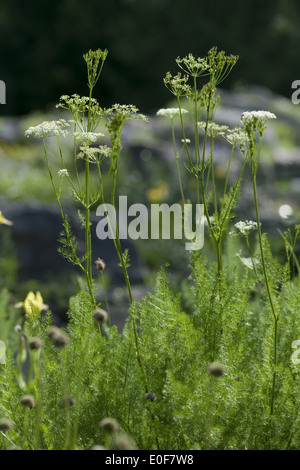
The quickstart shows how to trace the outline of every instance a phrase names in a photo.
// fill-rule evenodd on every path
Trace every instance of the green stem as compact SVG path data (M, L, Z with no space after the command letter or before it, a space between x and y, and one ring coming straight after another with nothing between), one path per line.
M197 170L199 168L200 158L199 136L198 127L198 113L197 94L197 90L196 77L194 77L194 116L195 136L195 154L196 166ZM197 203L200 204L199 182L198 178L197 177L196 182L196 187Z
M274 321L274 328L273 367L273 375L271 395L270 408L270 414L273 415L274 405L274 401L276 380L277 358L278 336L278 325L279 315L276 314L275 309L272 298L270 285L269 283L266 266L263 245L260 223L260 220L258 206L257 190L256 181L256 174L252 171L252 176L255 208L257 223L258 234L260 250L263 270L267 292L272 313Z
M256 270L254 261L252 253L249 242L248 237L249 236L245 235L245 239L248 250L252 264L253 270L255 274L255 275L258 279L257 271Z
M223 194L223 198L221 207L221 211L222 211L225 201L226 194L228 182L230 168L233 155L234 150L234 146L232 146L232 148L230 156L228 165L227 170L225 181Z
M179 159L176 144L175 134L174 123L173 118L171 121L172 135L174 152L175 158L176 168L178 179L181 196L182 202L182 204L185 204L185 200L183 190L182 182L180 172L179 163Z
M182 111L179 96L177 96L177 100L179 109L180 118L182 133L185 147L189 161L189 162L192 168L194 166L190 155L189 150L185 133L183 119Z
M127 287L130 305L134 304L133 303L133 299L130 280L128 275L127 268L125 263L121 245L120 241L116 218L115 221L115 238L108 216L108 222L112 235L113 242L118 255L125 279ZM131 317L134 335L136 354L137 359L140 369L145 390L145 393L148 393L148 389L146 376L142 362L141 357L138 337L136 321L133 315L131 313ZM113 177L111 195L111 204L115 209L115 201L116 181L119 157L119 140L121 132L121 127L119 131L118 141L116 145L115 153L113 150L113 158L115 159L112 163L112 169ZM98 171L100 182L101 193L104 206L105 207L103 182L101 173L100 164L98 167Z

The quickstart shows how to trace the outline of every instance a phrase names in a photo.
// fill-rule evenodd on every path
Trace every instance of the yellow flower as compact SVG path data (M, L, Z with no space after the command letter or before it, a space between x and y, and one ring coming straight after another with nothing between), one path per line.
M24 307L25 313L28 319L33 321L34 320L38 319L40 315L42 310L46 310L50 307L47 305L43 303L43 299L39 291L37 291L35 295L31 290L27 295L26 300L25 298L24 302L19 302L14 305L17 308Z
M163 200L167 199L167 198L169 194L169 188L168 184L164 182L159 182L156 187L151 188L146 192L146 196L148 200L152 203L157 203Z
M0 224L11 225L13 225L13 222L9 220L8 220L2 215L2 211L0 211Z

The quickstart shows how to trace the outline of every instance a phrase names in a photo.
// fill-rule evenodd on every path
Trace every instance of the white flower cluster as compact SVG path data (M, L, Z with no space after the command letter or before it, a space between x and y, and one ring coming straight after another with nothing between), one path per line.
M69 174L67 169L61 169L58 171L58 175L63 177L64 176L69 177Z
M92 163L99 163L104 159L110 157L112 153L112 149L105 145L101 145L103 146L96 147L82 146L80 147L80 151L77 156L77 158L80 158L87 159Z
M228 142L232 145L234 146L238 144L246 141L249 140L247 133L240 128L238 126L237 128L231 129L229 129L225 137Z
M103 133L81 132L74 132L74 134L75 140L81 143L86 144L97 141L99 138L105 136Z
M69 127L70 124L63 119L56 121L45 121L38 125L33 127L29 127L29 128L25 133L25 137L34 137L44 139L48 137L58 136L62 136L67 137L68 131L64 128Z
M157 116L162 116L172 119L175 117L180 115L180 109L178 108L162 108L157 111ZM181 113L184 114L189 112L186 109L182 108L181 108Z
M249 111L245 112L241 115L241 119L244 123L246 126L246 124L255 123L259 126L260 124L264 124L268 119L277 119L276 115L268 111L264 111L260 110L258 111Z
M198 122L198 127L204 131L206 130L206 126L207 128L207 132L209 136L214 138L218 135L225 137L225 132L228 128L228 126L224 125L220 125L213 122L209 122L207 123L203 121L199 121L201 122Z
M257 222L248 220L244 221L246 222L240 221L235 224L235 227L239 230L242 235L247 235L254 230L257 229Z
M148 120L146 116L140 113L138 113L139 109L134 105L128 104L130 105L123 105L116 103L110 108L105 109L104 112L107 117L112 118L117 117L115 116L122 117L123 119L140 120L146 121Z

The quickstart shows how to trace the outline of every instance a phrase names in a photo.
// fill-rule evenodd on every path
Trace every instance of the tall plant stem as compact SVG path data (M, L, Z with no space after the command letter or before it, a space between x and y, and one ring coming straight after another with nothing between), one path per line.
M195 135L195 154L196 168L199 168L200 160L200 151L199 143L198 122L198 113L197 92L197 88L196 77L194 77L194 115ZM197 203L200 204L199 182L198 178L197 177L196 182Z
M256 214L258 235L262 264L265 281L269 301L274 321L274 336L273 359L273 368L274 366L273 374L271 395L270 408L270 414L273 414L274 406L274 400L276 380L277 357L278 337L278 325L279 315L276 314L275 309L272 298L270 285L269 283L266 266L263 245L261 230L260 225L260 220L258 206L257 190L256 181L256 174L252 172L253 187L255 208Z
M92 251L91 242L90 219L90 195L89 191L90 187L89 164L88 156L86 157L85 168L85 184L86 188L85 217L85 250L86 260L85 271L88 288L92 301L94 305L96 304L93 292L92 283L93 285L92 276ZM87 127L87 132L90 132L91 128L91 109L92 95L93 87L90 85L89 100L88 120Z
M176 168L178 179L181 196L182 202L182 204L185 204L185 200L184 196L182 183L179 165L179 159L176 145L175 132L173 119L172 118L171 123L172 135L174 152L175 158Z
M128 292L129 300L131 307L133 304L133 298L130 280L127 270L126 264L124 258L120 241L118 228L116 219L114 222L115 230L115 238L111 224L108 216L109 228L111 232L114 245L118 255L123 272ZM137 330L137 326L135 317L131 313L131 318L134 336L135 347L137 360L140 369L144 387L146 393L149 391L145 372L141 357ZM111 205L115 208L115 201L116 181L118 164L119 156L119 150L116 150L114 156L115 161L112 164L112 173L113 177L111 195ZM96 165L98 166L98 170L102 199L104 206L105 206L103 181L101 172L100 165Z

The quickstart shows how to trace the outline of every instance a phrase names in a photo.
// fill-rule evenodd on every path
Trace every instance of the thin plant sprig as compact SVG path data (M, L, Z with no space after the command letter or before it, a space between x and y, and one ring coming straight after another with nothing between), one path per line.
M266 129L268 119L273 119L277 118L274 114L267 111L252 111L243 113L241 117L241 121L245 131L248 136L249 159L252 181L256 218L260 252L262 265L266 288L274 323L273 340L273 375L270 402L270 413L272 416L274 409L274 405L277 367L278 349L278 323L281 313L276 311L275 305L273 300L271 287L267 271L264 249L262 236L258 202L257 184L256 177L264 133Z
M174 119L177 116L184 114L188 112L185 108L162 108L157 111L157 115L166 117L170 120L173 146L173 150L174 152L176 169L179 186L181 197L182 204L185 204L185 199L181 175L179 164L179 160L181 155L177 148L175 132L175 128ZM186 146L188 142L186 138L182 140Z
M287 260L288 265L290 270L291 270L292 265L291 267L292 260L297 270L299 282L300 282L300 266L296 253L295 254L296 245L298 238L300 230L300 225L298 224L294 226L295 231L294 238L292 238L291 230L290 228L286 231L283 233L279 228L278 231L284 241L285 245ZM292 272L291 271L290 276L292 276Z
M180 72L173 77L169 71L165 76L164 83L171 93L176 96L181 124L183 139L190 166L189 170L196 178L196 199L198 204L202 203L204 207L204 212L212 239L216 247L218 273L221 274L222 268L222 236L226 221L229 217L234 202L236 198L240 180L244 169L247 157L245 158L236 183L233 188L229 197L229 203L226 195L229 173L234 147L238 142L233 143L227 171L223 195L221 202L220 215L218 215L218 200L213 159L214 139L218 134L223 135L228 126L218 126L212 121L221 96L216 93L216 88L229 74L238 60L238 56L227 56L224 51L217 51L217 48L211 48L206 58L196 58L191 54L183 58L177 57L176 62L185 75ZM193 116L195 151L195 157L193 161L186 139L181 102L182 96L193 100ZM206 193L211 182L215 222L213 223L209 214L209 197ZM209 82L198 89L198 79L209 75ZM204 131L203 144L200 149L199 126ZM199 122L200 109L205 112L205 122ZM207 143L210 136L210 147L208 163L206 157ZM190 77L192 81L192 86L188 82ZM173 143L176 158L177 152Z
M102 51L99 49L95 51L90 50L86 55L85 53L83 57L87 65L87 69L89 92L88 115L87 132L91 132L93 128L95 117L94 113L92 111L92 98L93 90L100 76L108 51ZM88 158L86 158L85 171L86 206L85 211L85 229L86 251L86 274L88 278L89 285L92 285L92 254L90 222L90 196L89 192L90 184L90 163Z
M74 182L65 163L59 136L66 136L68 132L65 128L71 125L64 120L45 122L38 126L29 128L24 135L42 138L48 172L53 189L61 214L64 230L61 239L62 247L58 250L75 265L79 266L85 276L88 290L94 306L96 306L93 288L91 232L90 211L93 204L99 200L100 194L91 195L90 190L90 155L92 151L91 144L104 134L95 132L104 112L93 95L93 90L99 79L108 51L99 49L95 51L90 51L83 56L87 66L89 96L82 97L76 94L61 96L57 107L68 111L72 114L74 127L74 168L76 178ZM77 248L78 244L72 234L68 216L64 212L61 202L62 183L64 179L60 178L59 190L56 186L47 153L45 138L57 136L59 156L62 168L58 173L60 177L65 177L68 182L74 198L81 204L85 212L85 216L83 220L85 233L85 254L80 259L77 254ZM78 141L81 149L80 155L85 161L85 168L84 183L81 183L77 166L78 152ZM81 150L89 148L90 152Z
M242 237L244 237L249 254L251 261L253 270L256 277L258 280L258 276L255 265L255 260L253 256L249 241L249 235L255 230L257 230L257 222L247 220L245 221L240 221L236 223L234 225L238 232Z

